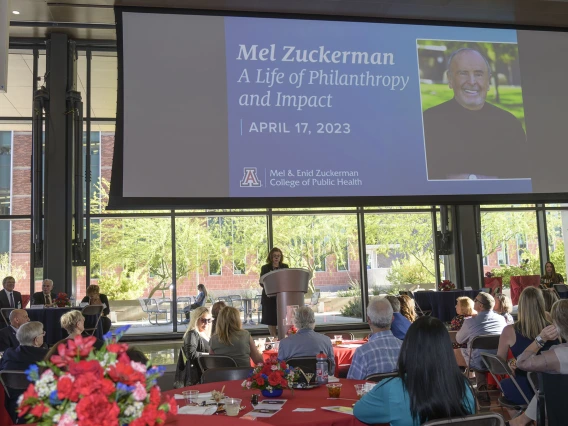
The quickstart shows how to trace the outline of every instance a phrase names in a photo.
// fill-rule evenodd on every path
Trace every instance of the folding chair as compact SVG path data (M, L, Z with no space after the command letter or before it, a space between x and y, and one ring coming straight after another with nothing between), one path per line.
M102 313L103 309L103 305L88 305L83 308L81 312L85 318L88 316L92 316L96 315L96 319L95 323L93 327L84 328L84 332L90 332L90 335L94 335L94 334L97 329Z
M14 422L16 421L17 415L16 411L17 405L17 400L21 394L23 394L30 384L24 371L10 370L0 371L0 381L4 389L6 399L5 403L7 411Z
M205 354L198 357L198 364L200 368L203 373L207 370L213 368L218 368L237 367L237 365L233 358L223 355Z
M513 373L507 363L503 361L494 354L482 353L481 355L482 361L485 365L502 391L499 380L496 376L501 375L508 375L526 403L521 405L516 404L502 396L498 398L499 405L509 409L513 409L519 411L519 413L527 407L530 401L526 394L523 391L516 380Z
M538 412L541 413L542 423L544 425L544 419L542 415L545 409L540 407L546 405L546 421L549 426L557 426L566 425L566 402L564 396L566 388L568 387L568 375L562 374L558 374L538 373L539 379L543 393L541 399L539 394L539 407Z
M458 417L451 418L434 420L426 422L421 426L431 426L448 425L450 424L454 426L505 426L505 420L500 414L494 413L484 413L480 414L475 414L466 416L462 418L456 418Z
M486 374L487 370L476 369L472 368L471 363L472 356L474 350L492 350L497 351L499 342L500 335L481 335L473 338L470 345L468 344L469 348L468 357L466 364L467 364L464 374L468 379L471 371L472 371L476 374ZM478 403L478 397L480 390L476 389L475 397ZM481 391L482 392L486 393L489 398L489 391Z
M212 368L205 371L202 376L202 384L225 381L242 380L248 378L253 369L252 367L227 367L223 368Z
M366 377L365 380L368 381L378 383L382 380L385 379L389 378L398 377L398 371L393 371L395 372L383 373L378 373L372 374Z

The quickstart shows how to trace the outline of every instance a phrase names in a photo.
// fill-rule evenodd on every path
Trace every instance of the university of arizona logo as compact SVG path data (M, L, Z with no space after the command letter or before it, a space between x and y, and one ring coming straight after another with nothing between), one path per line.
M244 173L243 178L240 182L240 187L259 187L261 186L261 182L258 177L257 174L257 168L255 167L245 167L244 169Z

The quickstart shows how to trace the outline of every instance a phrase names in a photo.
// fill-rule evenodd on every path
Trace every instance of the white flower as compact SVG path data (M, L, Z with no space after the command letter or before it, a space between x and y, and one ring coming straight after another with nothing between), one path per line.
M73 418L66 413L65 412L58 420L58 425L61 426L76 426L77 424ZM55 420L55 415L54 417L54 422Z
M278 370L278 366L276 365L272 365L271 368L272 371L274 371Z
M125 410L124 411L124 415L128 417L139 418L142 414L143 409L144 405L142 402L135 402L132 404L127 405Z

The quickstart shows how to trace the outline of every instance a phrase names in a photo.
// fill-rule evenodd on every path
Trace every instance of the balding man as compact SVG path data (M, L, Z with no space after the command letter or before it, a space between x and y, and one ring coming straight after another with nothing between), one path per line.
M16 309L11 312L9 318L10 324L11 325L1 330L0 331L0 352L4 352L7 348L16 348L19 344L19 343L16 337L17 330L21 327L20 326L30 321L30 320L26 311L22 309Z
M377 297L370 300L367 310L367 321L371 329L372 333L367 344L356 349L347 377L349 379L365 380L369 375L380 373L389 373L397 370L397 364L402 341L394 336L391 330L391 324L393 320L393 309L391 303L386 299Z
M50 279L45 279L42 283L42 291L34 293L32 297L32 305L39 305L52 306L57 296L52 290L53 288L53 281Z
M461 179L499 179L530 178L526 168L518 166L528 161L526 137L521 122L511 113L491 104L486 101L491 79L491 70L488 60L478 51L471 48L463 48L455 51L449 56L447 73L448 83L454 95L451 100L428 109L423 114L428 180Z

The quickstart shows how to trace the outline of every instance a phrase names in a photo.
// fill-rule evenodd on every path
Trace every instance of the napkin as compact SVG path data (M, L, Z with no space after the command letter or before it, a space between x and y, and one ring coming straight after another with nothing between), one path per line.
M178 409L178 414L202 415L213 415L217 410L217 406L205 406L207 407L199 406L183 406Z
M328 383L336 383L340 381L339 378L338 378L334 376L328 376Z

